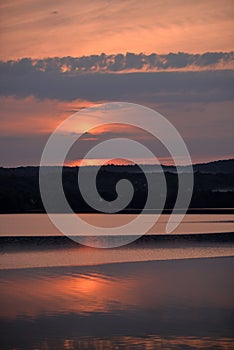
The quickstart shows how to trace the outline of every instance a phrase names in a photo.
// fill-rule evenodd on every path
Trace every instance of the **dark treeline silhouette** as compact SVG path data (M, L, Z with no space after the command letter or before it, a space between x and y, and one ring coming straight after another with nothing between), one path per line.
M233 194L234 188L234 168L233 170L234 160L227 160L204 164L194 165L194 188L190 208L234 208ZM39 167L21 167L17 168L0 168L0 213L20 213L41 212L45 212L41 199L39 187ZM97 178L97 187L100 197L108 201L114 200L117 196L116 189L116 185L120 179L128 179L132 184L134 188L134 194L132 200L123 212L134 211L144 208L146 202L148 190L147 180L145 175L138 166L118 166L111 165L107 166L103 166L99 171ZM64 192L70 205L75 212L95 212L84 200L80 192L77 179L79 167L63 167L63 182ZM174 167L164 167L164 171L167 185L167 193L165 205L164 209L169 209L173 208L176 199L178 187L178 177ZM147 176L152 177L156 183L160 175L157 171L157 167L145 166L147 172ZM56 190L49 188L48 190L54 201L55 205L52 211L64 211L58 205L56 198ZM56 168L48 167L47 175L48 179L53 179L53 174ZM157 206L157 197L161 192L155 192L155 202L150 209L159 209ZM87 167L87 177L93 171L94 167ZM186 175L186 167L181 167L182 177Z

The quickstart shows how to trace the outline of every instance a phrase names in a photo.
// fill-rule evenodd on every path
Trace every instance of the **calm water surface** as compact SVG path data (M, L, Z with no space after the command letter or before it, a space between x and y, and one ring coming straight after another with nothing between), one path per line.
M234 281L233 277L234 259L234 248L232 234L225 234L217 239L212 238L191 239L192 235L185 239L174 239L184 233L233 232L233 215L195 215L187 216L179 232L165 240L151 240L128 246L112 249L98 249L85 247L74 244L60 243L48 229L45 217L41 218L37 215L27 216L15 215L6 217L0 216L0 231L2 236L22 236L23 229L26 236L34 236L21 242L22 238L15 240L3 238L0 253L0 349L23 350L93 349L97 350L120 349L234 349ZM103 225L111 225L100 217L90 220L101 220ZM40 232L44 232L42 240L34 238ZM167 217L163 216L160 225L165 225ZM26 217L28 223L24 228Z
M100 266L13 270L2 270L0 274L1 302L0 320L2 349L138 349L233 349L233 287L234 258L214 258L212 259L197 259L111 264Z
M46 214L0 214L0 236L58 236L62 235L50 221ZM183 220L173 233L176 234L211 233L220 232L234 232L234 214L186 214ZM82 219L95 226L106 227L113 227L123 225L133 220L138 215L132 214L78 214ZM164 234L169 215L168 214L164 214L159 217L158 223L154 224L148 233L151 234ZM145 221L153 224L155 220L155 214L144 214ZM178 215L174 214L173 219L176 223L178 220ZM78 232L78 234L89 234L89 232ZM57 214L65 217L70 215L69 214Z

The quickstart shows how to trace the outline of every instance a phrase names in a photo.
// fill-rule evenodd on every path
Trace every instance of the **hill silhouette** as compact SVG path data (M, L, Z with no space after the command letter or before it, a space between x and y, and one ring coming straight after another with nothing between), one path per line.
M233 194L234 190L234 160L232 159L202 164L198 164L194 165L194 189L192 198L189 209L196 208L234 208ZM19 213L44 212L44 208L41 199L39 187L39 167L29 167L7 168L0 168L0 213ZM106 200L111 201L115 199L117 195L115 188L118 181L124 178L130 180L134 188L134 195L132 200L123 212L134 211L140 210L144 207L147 197L148 190L146 178L139 166L135 165L127 166L106 165L100 168L97 178L97 188L101 197ZM63 185L65 194L68 201L75 212L93 212L94 210L87 205L80 192L77 182L79 167L63 167ZM170 210L174 205L176 199L178 186L178 178L175 167L167 166L163 166L164 171L167 184L167 195L165 209ZM157 180L158 166L144 165L144 171ZM47 178L53 179L53 174L56 170L55 167L46 167ZM95 167L84 167L88 177ZM180 166L179 170L183 179L183 173L186 173L187 167ZM56 192L49 188L54 199L56 204ZM157 205L155 200L155 205L149 209L158 210ZM54 211L61 211L56 206Z

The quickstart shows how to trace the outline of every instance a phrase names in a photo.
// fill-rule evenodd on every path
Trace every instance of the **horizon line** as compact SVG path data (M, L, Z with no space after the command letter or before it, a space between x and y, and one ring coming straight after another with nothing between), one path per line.
M157 164L142 163L126 164L116 164L112 163L99 165L78 165L71 166L73 165L48 165L42 167L57 167L72 168L87 167L85 168L98 167L108 167L112 166L117 167L123 167L144 166L153 166L174 167L186 167L190 166L203 165L220 162L227 161L234 161L234 156L233 158L229 158L213 160L209 161L195 163L187 164L182 165L182 164L178 165L172 164L165 164L161 163ZM29 165L9 166L1 166L0 164L0 169L7 169L28 168L39 168L42 166L38 165Z

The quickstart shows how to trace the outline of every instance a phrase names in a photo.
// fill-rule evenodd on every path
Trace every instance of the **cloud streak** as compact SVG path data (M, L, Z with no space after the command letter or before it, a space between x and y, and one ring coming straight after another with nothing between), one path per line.
M220 69L227 69L234 68L234 52L208 52L201 54L192 54L180 52L161 55L154 53L147 55L143 53L137 54L128 52L124 54L107 55L103 53L99 55L94 55L78 57L59 57L39 59L25 58L17 60L4 61L0 61L0 68L6 72L12 72L16 74L31 72L57 73L67 75L78 75L83 73L98 72L112 73L139 72L177 71L183 70L188 71L194 71Z
M228 51L233 50L233 0L199 0L195 1L179 0L147 0L143 1L129 0L118 1L106 0L67 1L61 0L54 1L36 0L13 0L9 2L0 1L0 11L1 15L0 28L1 35L0 42L2 49L0 55L3 59L16 59L26 57L78 56L104 52L108 54L122 52L156 52L163 53L176 51L197 52L201 53L207 51Z

